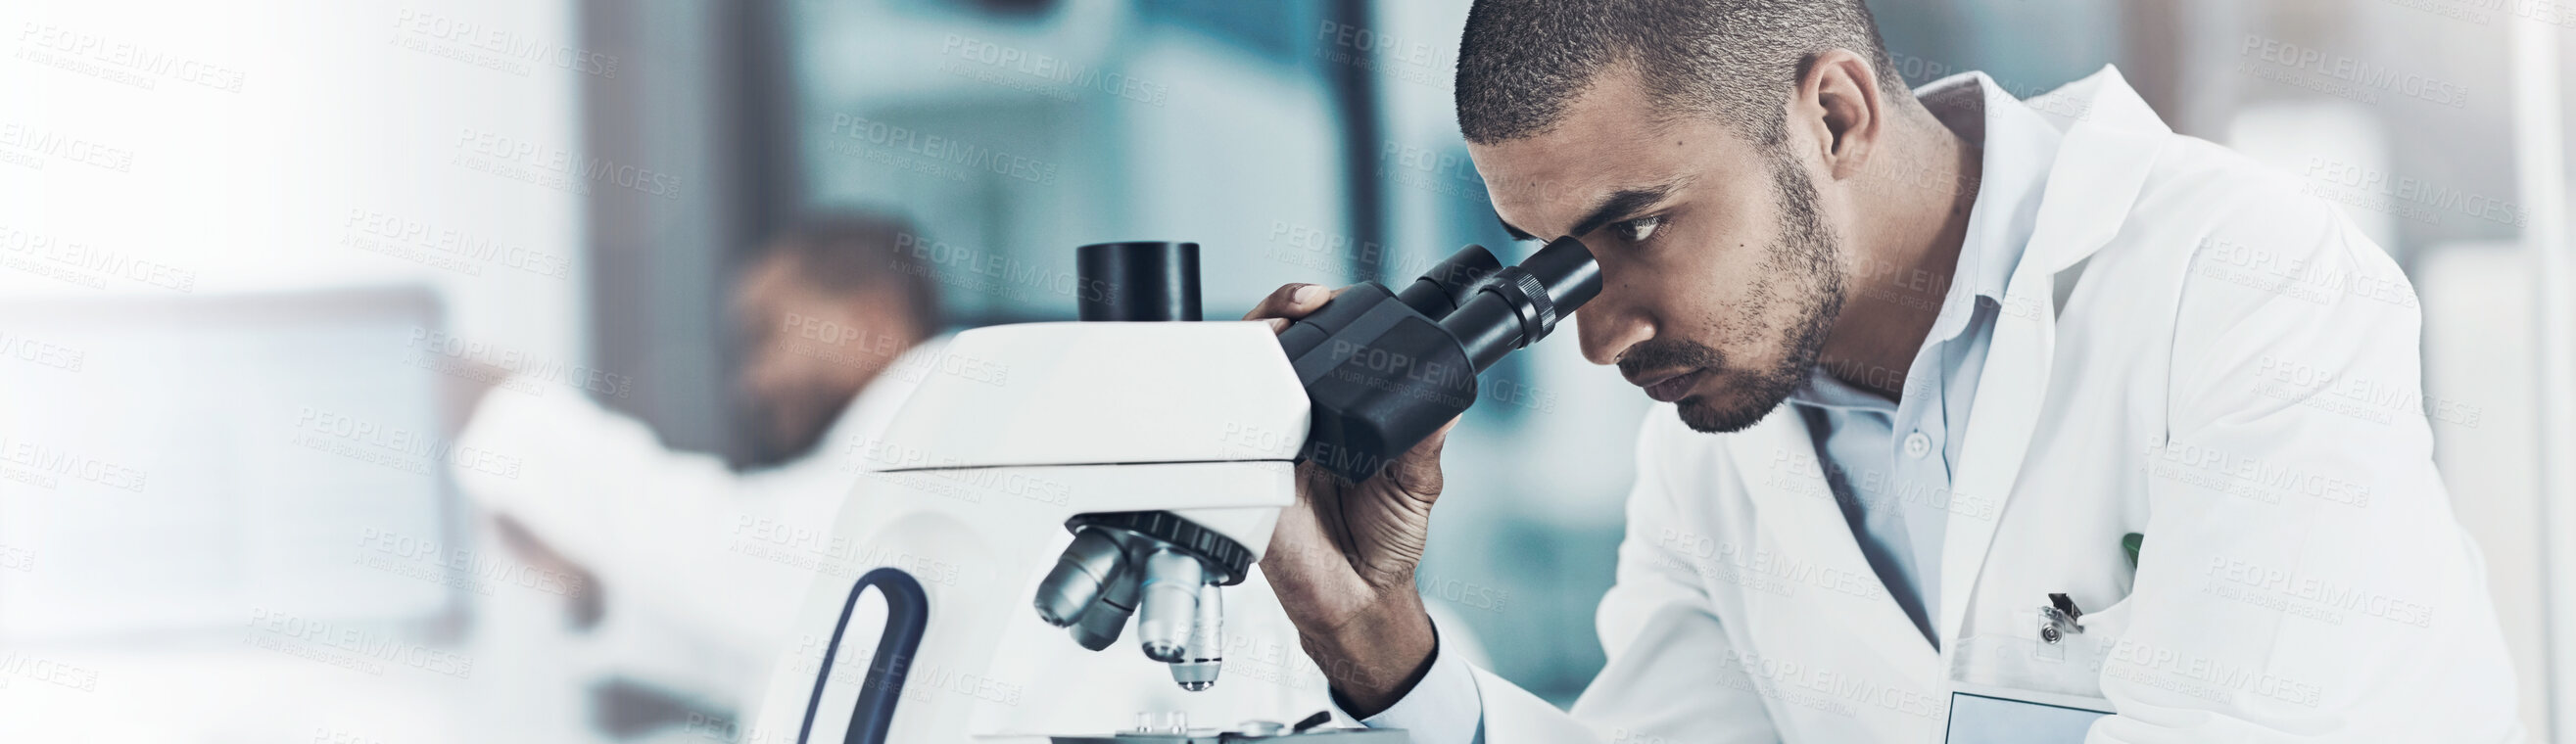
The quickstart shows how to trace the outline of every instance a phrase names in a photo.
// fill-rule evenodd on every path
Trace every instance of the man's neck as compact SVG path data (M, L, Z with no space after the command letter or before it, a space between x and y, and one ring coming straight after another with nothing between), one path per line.
M1839 317L1820 355L1819 363L1838 380L1900 400L1911 364L1938 317L1954 275L1981 178L1982 150L1945 127L1926 110L1916 107L1900 119L1898 142L1884 152L1896 156L1872 167L1859 197L1876 214L1858 225L1848 246L1856 263L1845 276L1845 301Z

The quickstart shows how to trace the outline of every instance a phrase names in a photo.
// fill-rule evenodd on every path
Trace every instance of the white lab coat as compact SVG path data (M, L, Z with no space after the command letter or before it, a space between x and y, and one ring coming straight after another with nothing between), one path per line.
M2066 133L2027 252L2010 280L1950 494L1919 495L1948 501L1935 651L1876 581L1819 471L1808 431L1786 406L1745 432L1711 437L1686 430L1666 405L1648 413L1615 583L1597 610L1607 665L1569 715L1479 669L1475 674L1487 742L1942 742L1954 691L2087 703L2117 712L2093 724L2086 742L2520 741L2515 689L2477 548L2452 517L2420 401L2419 310L2399 269L2330 205L2301 194L2297 183L2212 144L2172 134L2110 68L2029 102ZM2069 594L2085 630L2048 645L2038 633L2048 593ZM2121 544L2128 532L2145 535L2135 569Z
M635 677L716 703L732 702L763 684L768 663L789 643L787 620L800 607L815 571L849 561L852 552L835 548L825 535L858 478L865 443L882 431L919 381L920 361L937 354L941 340L916 347L846 405L813 452L776 466L738 473L712 455L668 449L644 423L602 408L573 390L557 386L499 387L485 397L458 444L507 457L518 468L453 468L461 491L484 511L516 519L551 548L595 574L606 611L594 635L613 647L595 652L600 673Z

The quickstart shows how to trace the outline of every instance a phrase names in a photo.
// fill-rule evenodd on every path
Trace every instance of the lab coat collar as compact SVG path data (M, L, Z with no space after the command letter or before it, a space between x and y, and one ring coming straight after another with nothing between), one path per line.
M2110 67L2036 101L2031 107L2064 132L2027 246L2010 276L1974 407L1967 422L1952 503L1969 503L1989 494L2004 507L1990 514L1954 512L1947 519L1937 623L1940 650L1936 652L1893 600L1882 594L1851 612L1819 621L1840 623L1852 638L1905 669L1946 669L1991 541L2037 421L2050 372L2055 316L2052 287L2058 272L2090 255L2120 229L2164 142L2162 125ZM1734 439L1729 449L1758 514L1789 545L1800 546L1828 569L1873 577L1824 478L1804 422L1794 406L1781 405Z
M2015 99L1982 71L1950 76L1917 89L1916 97L1981 150L1981 176L1964 237L1936 319L1924 342L1926 346L1955 339L1966 331L1981 297L2001 304L2009 279L2025 252L2048 173L2063 138L2056 126ZM1883 395L1844 384L1820 366L1811 369L1808 382L1792 395L1790 403L1823 409L1879 411L1893 416L1899 407Z
M2011 492L2040 415L2050 379L2057 319L2060 273L2086 260L2120 231L2171 133L2112 67L2033 100L2028 106L2062 128L2064 136L2045 189L2029 246L2012 274L1966 430L1951 503L1975 503L1988 498L2002 507L1988 512L1953 512L1947 521L1941 578L1942 596L1937 626L1946 666L1952 666L1959 633L2001 518L2011 513ZM2058 494L2062 498L2090 498L2094 494ZM2027 598L2035 608L2044 598Z
M1975 104L1977 115L1968 121L1975 129L1959 133L1975 142L1981 151L1980 176L1965 235L1935 338L1946 339L1963 330L1974 306L1969 297L1985 297L2000 302L2029 239L2037 206L2063 134L2049 121L2013 97L1983 72L1968 72L1925 85L1917 94L1935 112ZM1956 100L1974 95L1971 101Z
M1868 412L1894 416L1898 409L1897 403L1881 394L1863 389L1834 377L1825 365L1817 365L1810 368L1807 382L1792 394L1789 400L1791 404L1819 409L1849 412Z
M2156 154L2173 132L2130 86L2115 67L2107 65L2093 74L2023 102L2024 106L2071 138L2082 132L2088 155L2071 167L2064 155L2069 142L2061 140L2061 156L2051 167L2051 182L2043 197L2043 222L2051 202L2059 200L2062 184L2066 202L2084 202L2110 211L2109 218L2093 224L2064 225L2066 240L2042 244L2034 237L2033 246L2047 253L2039 257L2035 273L2051 277L2088 257L2118 232ZM2118 171L2086 170L2117 165ZM2125 153L2116 150L2122 146L2139 148ZM2104 200L2119 202L2115 205L2102 205Z

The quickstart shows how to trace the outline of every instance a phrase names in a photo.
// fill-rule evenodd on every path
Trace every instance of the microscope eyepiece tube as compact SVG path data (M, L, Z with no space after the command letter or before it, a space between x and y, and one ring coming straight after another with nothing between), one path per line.
M1502 269L1476 288L1476 295L1440 321L1440 326L1461 343L1475 371L1482 372L1511 351L1539 341L1550 334L1561 318L1569 316L1600 293L1601 285L1600 270L1590 251L1578 240L1570 236L1557 238L1516 266Z
M1477 377L1512 351L1536 343L1601 292L1602 272L1586 246L1574 237L1559 237L1519 264L1492 270L1470 285L1456 279L1488 264L1490 253L1471 245L1398 295L1371 281L1349 287L1279 333L1278 340L1306 392L1312 410L1308 435L1299 457L1355 482L1375 476L1382 466L1472 406L1480 388Z
M1197 618L1184 649L1182 660L1170 664L1170 671L1176 683L1187 691L1200 691L1214 686L1221 671L1224 642L1223 629L1222 586L1210 582L1201 586L1197 607Z
M1126 567L1123 548L1100 529L1078 529L1072 542L1061 554L1058 561L1039 586L1034 605L1041 619L1059 628L1072 625Z
M1497 258L1481 245L1469 244L1433 266L1397 295L1397 299L1430 320L1440 320L1475 296L1478 287L1502 267Z
M1152 549L1143 562L1143 576L1137 615L1138 638L1144 654L1155 661L1173 662L1182 660L1182 651L1197 617L1199 590L1205 583L1205 570L1198 559L1168 544Z

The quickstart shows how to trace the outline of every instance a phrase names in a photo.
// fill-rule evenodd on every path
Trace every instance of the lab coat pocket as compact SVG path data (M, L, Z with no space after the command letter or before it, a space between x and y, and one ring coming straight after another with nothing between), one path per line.
M2070 622L2039 607L2032 608L2027 643L2032 655L2017 684L1998 688L1961 683L1954 692L1946 744L1987 744L1991 742L2083 741L2093 722L2114 711L2099 685L2102 665L2126 630L2130 607L2126 597L2099 611L2084 613ZM2052 628L2074 631L2052 633Z
M2084 612L2071 623L2059 622L2034 601L2012 632L1991 633L1962 640L1959 654L1964 667L1954 682L1945 741L1951 744L1984 744L1989 742L2080 741L2092 721L2112 710L2100 684L2102 664L2126 629L2129 608L2125 598L2097 612Z
M1987 633L1960 640L1957 656L1959 667L1953 681L1962 688L1974 687L2104 701L2101 687L2102 662L2111 654L2120 634L2125 632L2129 613L2126 601L2114 603L2098 612L2084 612L2071 623L2057 622L2044 609L2045 596L2017 611L2009 629L1989 627ZM2084 598L2075 599L2080 608Z

